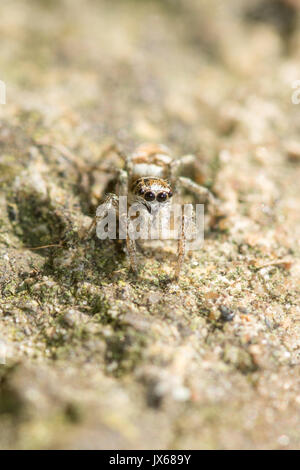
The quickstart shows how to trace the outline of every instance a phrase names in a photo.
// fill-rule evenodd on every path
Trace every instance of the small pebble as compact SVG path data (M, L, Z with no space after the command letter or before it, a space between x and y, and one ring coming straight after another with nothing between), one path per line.
M181 401L182 402L187 401L190 397L191 394L189 389L187 387L179 386L181 387L177 387L174 389L172 394L174 399L177 401Z
M289 444L290 440L288 436L286 435L282 435L280 436L279 436L277 440L278 444L280 444L282 446L287 446Z
M222 304L219 308L219 309L221 313L220 319L225 322L230 321L232 321L235 315L234 312L227 307L223 305Z
M295 162L299 162L300 160L300 142L296 141L291 141L286 144L286 152L289 160Z
M158 303L161 299L161 297L162 297L160 293L150 293L148 297L148 301L150 304L154 304Z

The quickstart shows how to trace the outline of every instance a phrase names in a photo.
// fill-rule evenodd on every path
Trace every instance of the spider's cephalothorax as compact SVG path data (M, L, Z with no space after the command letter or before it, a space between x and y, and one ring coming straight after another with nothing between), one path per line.
M165 206L170 203L170 200L173 194L170 182L167 180L160 178L150 177L142 177L135 180L130 189L131 196L130 198L130 202L137 202L142 204L146 207L149 212L160 209L161 207Z
M167 179L170 174L170 166L172 159L169 154L169 150L164 145L144 144L137 148L128 162L128 166L130 169L129 189L130 203L138 202L146 206L149 212L157 211L169 202L173 194L170 181Z
M191 192L204 202L215 202L212 194L204 187L185 177L178 176L180 168L187 165L192 166L196 164L196 158L192 155L188 155L184 156L179 159L173 159L170 155L168 148L160 144L143 144L137 148L133 154L125 159L125 165L124 169L118 171L118 176L117 195L113 194L107 194L104 204L106 204L108 209L114 207L116 211L118 196L128 196L128 205L134 205L139 204L144 208L149 220L153 225L157 224L157 215L167 213L166 209L170 206L173 193L173 188L177 189L182 188ZM136 272L138 267L136 256L136 247L135 240L130 235L131 231L132 219L126 215L126 223L128 228L126 242L132 270ZM183 216L178 245L178 261L175 273L175 278L178 279L185 255L185 222ZM105 211L97 211L97 214L92 225L95 226L102 216Z

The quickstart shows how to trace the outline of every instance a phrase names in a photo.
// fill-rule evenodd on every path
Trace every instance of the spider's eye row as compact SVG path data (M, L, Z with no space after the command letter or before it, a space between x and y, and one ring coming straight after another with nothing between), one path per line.
M165 192L161 192L160 193L159 192L157 196L157 200L158 202L162 202L166 201L166 200L168 196L169 195Z
M168 194L168 195L170 199L173 195L173 192L170 190Z
M145 193L145 189L144 188L140 188L138 192L139 195L143 195Z
M155 194L151 191L147 191L149 192L146 192L144 197L146 201L151 201L155 200Z

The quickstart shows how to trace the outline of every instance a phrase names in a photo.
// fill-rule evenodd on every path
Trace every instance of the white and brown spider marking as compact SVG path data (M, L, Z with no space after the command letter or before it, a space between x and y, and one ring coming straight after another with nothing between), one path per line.
M163 145L151 144L143 144L137 148L133 154L125 159L125 165L124 169L118 171L118 182L116 190L117 195L111 193L107 194L104 203L107 210L112 209L118 211L118 196L128 196L128 207L137 204L145 208L144 213L144 217L150 219L150 223L154 226L158 218L157 215L160 214L160 220L164 220L162 214L169 209L174 191L178 192L180 188L186 189L192 193L202 202L207 202L214 203L214 198L207 188L199 185L189 178L178 176L179 171L182 167L194 165L197 159L192 155L187 155L175 160L170 155L168 148ZM182 220L181 228L178 240L178 259L175 271L175 279L178 279L184 259L186 248L185 221ZM131 221L128 216L126 219L127 227L127 236L126 240L127 250L129 255L131 268L134 272L138 272L138 267L136 255L136 241L130 235L130 227ZM97 211L96 216L91 226L92 229L103 217L103 203L98 209L101 207L101 211Z

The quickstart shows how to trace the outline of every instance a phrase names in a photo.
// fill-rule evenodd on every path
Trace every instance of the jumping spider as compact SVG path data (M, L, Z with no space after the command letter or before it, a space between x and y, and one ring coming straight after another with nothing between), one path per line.
M124 157L125 165L123 169L117 171L117 181L116 194L108 193L102 205L98 207L95 217L89 229L92 230L103 218L103 213L113 209L119 214L119 196L127 196L128 206L138 204L144 208L144 216L149 218L152 225L157 219L157 214L161 214L170 207L173 192L177 192L181 188L193 193L201 202L210 204L210 210L215 202L214 197L208 189L183 176L178 176L179 172L183 167L195 165L196 159L194 155L186 155L178 159L173 159L170 155L168 148L163 145L151 144L143 144L129 157ZM178 238L177 263L175 271L175 280L179 278L186 251L185 220L182 220L182 227ZM131 269L135 272L139 271L136 254L136 241L130 237L130 229L131 219L126 215L127 232L126 241L127 250L129 255Z

